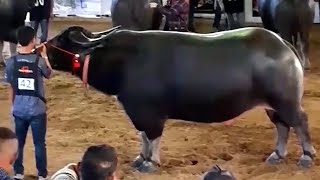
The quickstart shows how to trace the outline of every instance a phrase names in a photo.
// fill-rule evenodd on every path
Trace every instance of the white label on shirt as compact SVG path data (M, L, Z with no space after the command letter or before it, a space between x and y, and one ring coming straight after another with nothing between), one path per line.
M29 90L33 91L35 90L34 83L35 85L35 80L31 78L18 78L18 89L21 90Z

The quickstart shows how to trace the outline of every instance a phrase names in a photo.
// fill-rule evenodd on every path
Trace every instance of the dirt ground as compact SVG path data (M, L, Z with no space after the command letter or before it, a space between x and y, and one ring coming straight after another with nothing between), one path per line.
M119 173L120 179L127 180L139 179L146 180L158 180L199 179L202 173L215 164L221 165L223 168L231 170L240 180L286 179L299 180L320 179L320 160L315 160L315 166L308 170L301 170L296 165L297 161L300 156L301 150L294 133L291 134L288 150L289 154L285 162L278 166L268 166L263 162L275 146L275 128L269 120L262 109L255 109L245 113L238 118L234 126L227 128L219 124L205 124L187 123L180 121L169 121L166 126L162 140L161 160L163 165L158 173L150 175L143 175L135 171L130 167L130 163L139 152L140 146L140 141L136 131L121 107L117 101L91 89L87 98L81 86L81 81L66 73L56 72L54 78L46 81L46 94L48 101L48 131L47 135L48 167L51 174L68 163L79 161L85 148L92 144L107 143L117 148L120 160ZM320 115L319 109L320 105L320 54L320 32L320 26L314 26L311 38L311 51L310 56L313 67L305 76L305 87L304 106L309 116L309 125L315 148L320 149L320 123L319 119ZM10 126L8 91L6 85L0 84L0 126ZM77 24L94 31L107 29L108 23L88 23L54 22L49 29L51 36L68 26ZM29 133L25 151L25 162L26 174L36 174L33 145ZM208 26L198 24L202 31L208 31Z

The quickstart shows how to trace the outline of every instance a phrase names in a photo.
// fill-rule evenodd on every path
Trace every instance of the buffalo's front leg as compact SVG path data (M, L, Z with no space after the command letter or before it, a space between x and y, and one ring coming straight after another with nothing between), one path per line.
M132 104L125 102L127 103L123 103L123 107L132 121L137 130L141 131L140 132L142 142L142 146L140 154L136 157L132 165L136 169L141 172L146 173L150 173L156 171L160 165L160 140L163 132L165 120L165 116L163 112L160 107L154 107L149 104L142 104L140 103L136 104ZM140 98L140 102L142 101Z
M151 146L149 141L145 133L146 132L140 132L140 134L142 142L141 152L136 158L132 164L132 168L133 167L137 169L143 164L147 157L150 157L152 152L151 151Z
M281 119L279 115L279 114L272 110L266 110L267 114L271 121L275 124L277 131L277 138L276 149L266 160L267 163L274 165L278 164L282 162L287 153L286 148L289 136L290 126L288 125L283 121Z
M146 173L150 173L156 171L159 166L160 168L160 142L161 138L160 136L154 139L149 139L146 134L147 133L142 133L143 138L147 138L150 143L149 146L150 150L146 157L142 157L144 160L142 164L136 169L140 171L141 172ZM141 156L140 154L138 157Z

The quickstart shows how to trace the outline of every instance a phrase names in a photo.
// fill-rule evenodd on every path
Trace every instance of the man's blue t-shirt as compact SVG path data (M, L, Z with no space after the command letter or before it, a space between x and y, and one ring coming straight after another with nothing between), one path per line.
M22 117L26 118L31 117L42 115L46 113L46 105L41 99L37 97L31 96L16 95L14 98L13 106L12 108L12 112L14 116ZM48 78L50 77L51 71L47 66L44 59L43 58L39 58L38 71L39 69L38 77L39 95L45 98L44 89L43 77ZM15 83L13 78L14 68L13 64L14 60L13 59L14 56L6 60L5 77L5 81L11 84L12 85ZM35 62L38 55L34 54L19 54L15 55L18 59L22 59L25 61L31 62Z

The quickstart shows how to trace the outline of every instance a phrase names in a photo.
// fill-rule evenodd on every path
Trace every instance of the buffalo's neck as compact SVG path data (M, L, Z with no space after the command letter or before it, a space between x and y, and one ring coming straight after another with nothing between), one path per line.
M130 59L136 57L137 53L136 49L137 43L134 36L129 35L121 33L118 33L106 41L103 47L97 49L91 53L91 57L88 70L88 81L89 85L106 94L113 95L117 95L121 90L124 79L125 74L124 72L126 68L127 63ZM82 71L80 74L82 75Z

